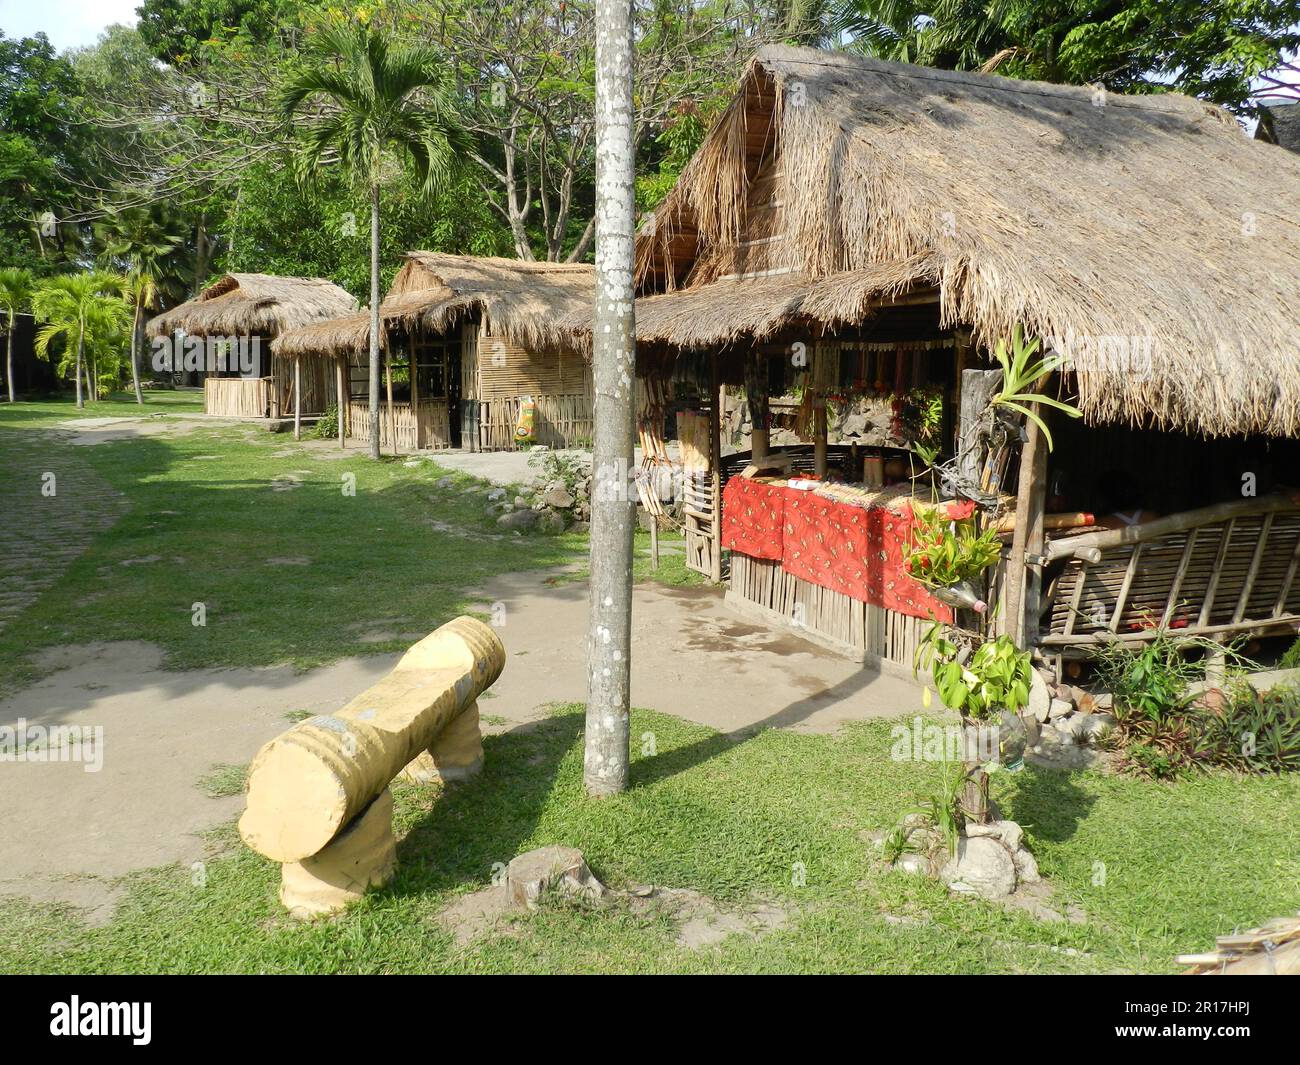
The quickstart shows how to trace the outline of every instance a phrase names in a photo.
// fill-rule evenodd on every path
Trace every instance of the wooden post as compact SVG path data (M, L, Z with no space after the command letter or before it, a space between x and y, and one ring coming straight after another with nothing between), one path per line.
M979 427L985 411L1001 383L1001 370L964 370L961 375L961 391L959 399L959 423L957 432L956 451L959 457L958 472L963 482L976 488L980 486L985 454L979 444Z
M746 392L751 418L751 450L753 460L765 459L769 452L770 437L769 426L769 401L765 358L757 349L748 354L746 364Z
M721 533L722 517L722 498L721 465L722 456L721 413L726 403L725 387L719 383L719 378L716 352L710 352L710 370L711 404L709 473L710 479L712 546L710 565L710 580L719 584L722 579Z
M415 448L417 452L423 448L423 426L420 415L418 387L418 369L416 359L416 352L414 344L410 344L408 348L408 370L410 382L410 400L413 417L415 421ZM456 413L449 410L449 430L450 420ZM450 394L450 386L445 389Z
M1046 483L1046 446L1037 424L1031 420L1026 420L1027 438L1021 453L1016 512L1016 522L1004 585L1004 624L1006 633L1023 649L1028 640L1037 638L1036 624L1030 634L1027 613L1031 605L1036 609L1038 604L1038 590L1034 587L1032 596L1028 594L1026 553L1030 550L1031 533L1037 537L1038 549L1033 553L1041 555ZM1041 580L1041 566L1035 566L1036 576Z
M301 355L294 360L294 440L301 440Z
M395 419L393 405L393 392L390 354L386 344L384 352L384 363L386 383L387 416L391 446L394 454L398 453L397 441L395 429Z
M827 446L827 439L828 433L826 403L824 397L815 394L813 399L814 409L814 472L820 478L825 479L828 471Z
M346 421L348 414L348 398L345 390L344 377L344 360L338 359L336 363L337 413L338 430L340 447L345 449Z

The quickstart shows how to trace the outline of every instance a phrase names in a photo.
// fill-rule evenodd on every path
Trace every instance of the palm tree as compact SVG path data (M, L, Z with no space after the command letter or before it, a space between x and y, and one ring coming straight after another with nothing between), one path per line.
M6 375L8 386L8 402L15 403L15 391L13 361L15 322L17 315L28 313L28 307L34 291L34 280L30 271L18 268L0 269L0 310L7 316L7 342Z
M168 271L169 261L186 238L186 229L156 205L127 207L108 207L104 218L94 226L95 237L101 245L100 260L110 264L123 264L128 268L122 294L132 311L131 360L132 381L137 404L143 404L138 361L144 323L144 311L159 306L160 277Z
M305 65L289 76L278 97L284 114L291 122L307 104L312 112L303 122L301 149L297 157L299 178L306 182L323 180L337 163L355 187L368 192L371 217L370 326L370 447L372 458L379 459L379 232L381 186L391 180L394 160L413 163L424 195L430 197L452 168L471 149L471 140L455 110L447 72L450 68L438 52L428 47L395 44L381 31L369 25L336 22L316 32L308 42Z
M92 329L102 330L112 325L124 325L128 319L126 305L113 293L121 287L121 278L94 272L56 277L45 282L37 289L32 299L32 306L36 319L46 323L37 333L35 349L39 357L48 358L51 344L61 337L70 348L75 337L75 360L76 404L79 409L84 408L82 377L87 334ZM91 383L92 399L97 398L97 381Z

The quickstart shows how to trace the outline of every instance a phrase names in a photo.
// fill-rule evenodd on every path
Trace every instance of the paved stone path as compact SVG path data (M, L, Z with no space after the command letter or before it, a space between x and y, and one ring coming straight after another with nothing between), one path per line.
M0 430L0 577L0 630L4 629L46 589L55 583L98 533L114 524L128 507L123 496L102 479L62 434L24 430Z

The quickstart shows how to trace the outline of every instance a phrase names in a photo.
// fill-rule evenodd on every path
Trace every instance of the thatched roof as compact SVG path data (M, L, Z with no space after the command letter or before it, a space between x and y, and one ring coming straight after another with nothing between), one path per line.
M255 335L274 336L305 323L337 317L355 310L358 302L342 288L324 279L273 276L263 274L234 273L226 275L194 298L151 319L146 328L150 337L168 336L179 329L192 336L220 335L227 336Z
M1094 96L1092 90L932 69L780 45L760 50L742 80L741 89L638 240L638 280L645 294L722 283L718 279L780 269L811 279L847 272L915 268L918 285L938 281L943 321L971 326L977 341L989 345L1019 325L1056 343L1075 363L1082 407L1090 420L1128 420L1216 434L1251 432L1300 435L1300 336L1295 317L1300 278L1300 157L1248 139L1230 114L1182 95ZM674 334L703 343L729 334L702 327ZM655 307L657 319L684 321L685 315Z
M423 251L410 251L380 307L381 329L421 327L428 332L441 333L466 316L479 316L490 322L494 333L530 351L573 347L573 336L559 324L568 316L580 313L589 319L594 298L594 269L591 265L529 262L492 257L461 256ZM278 339L273 350L284 357L358 355L369 350L369 315L359 314L294 331Z

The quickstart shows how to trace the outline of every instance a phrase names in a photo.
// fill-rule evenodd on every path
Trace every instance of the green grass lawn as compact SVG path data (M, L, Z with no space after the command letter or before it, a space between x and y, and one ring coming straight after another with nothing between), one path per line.
M862 834L889 825L913 791L933 782L934 766L890 761L888 724L851 726L834 738L770 730L739 742L651 711L634 714L633 735L654 734L656 755L635 755L632 790L612 800L588 801L582 795L581 709L568 706L537 727L486 739L486 769L479 779L447 789L396 784L399 870L392 882L336 918L301 924L287 917L277 902L278 866L242 848L230 827L215 834L200 887L190 869L172 868L136 875L111 925L87 929L71 914L10 902L0 909L0 970L44 972L891 972L1063 972L1172 971L1175 954L1209 947L1217 935L1300 907L1300 779L1209 777L1171 786L1101 775L1037 770L997 778L995 797L1023 826L1060 905L1073 902L1089 913L1086 924L1044 923L986 902L950 897L940 886L875 866ZM512 920L460 947L438 917L457 895L487 886L495 864L550 842L580 847L597 875L613 888L645 883L698 889L727 905L768 898L790 912L787 925L758 939L736 936L700 952L679 947L667 915L562 903Z
M394 881L336 919L301 924L288 919L277 903L278 867L241 847L230 824L214 834L203 877L177 867L135 874L111 924L88 928L74 912L9 900L0 905L0 971L499 972L725 971L1038 972L1170 971L1174 954L1209 948L1215 935L1300 909L1300 776L1240 779L1219 774L1168 785L1103 775L1035 770L996 777L995 798L1022 825L1062 908L1071 902L1089 913L1085 924L1047 924L875 866L863 836L888 826L937 773L932 765L891 762L888 724L858 725L832 737L768 730L740 742L650 710L634 715L633 736L653 733L655 755L635 754L632 790L612 800L588 802L581 791L581 712L570 706L536 727L487 738L485 774L448 790L397 784L400 870ZM484 486L463 477L440 489L437 465L294 449L293 440L248 425L74 447L41 430L75 415L69 403L0 405L0 459L13 477L80 464L128 503L124 516L0 635L0 690L32 681L31 652L61 643L144 638L162 646L173 668L291 662L305 667L361 651L396 651L472 603L468 589L495 574L582 560L583 537L501 537L485 512ZM438 920L449 901L487 884L495 864L550 842L582 847L597 875L616 888L641 883L697 889L729 906L769 898L790 912L786 926L757 940L737 937L698 953L678 946L667 915L556 904L460 947ZM194 785L215 798L238 791L244 767L219 764ZM674 552L656 576L670 584L694 580ZM648 537L640 536L636 572L648 574ZM207 608L206 627L190 623L196 601ZM355 476L355 495L344 494L344 475ZM656 709L672 710L670 689Z
M135 417L161 414L180 415L195 415L203 413L204 398L202 390L148 390L143 393L144 405L137 405L133 393L113 393L101 400L86 403L83 409L78 410L71 394L37 401L22 401L12 404L0 402L0 427L47 427L75 418Z
M82 463L130 502L126 514L96 541L40 600L0 635L0 692L32 680L31 653L54 644L143 638L161 645L172 668L285 663L307 668L348 654L399 650L472 604L466 591L500 573L582 561L586 538L503 535L485 511L487 485L461 475L447 488L436 485L448 472L422 459L411 467L392 457L375 464L354 448L342 459L330 445L300 452L289 435L273 435L253 425L220 425L174 436L154 436L76 447L24 430L61 421L76 409L67 404L16 404L17 411L0 404L0 460L7 468L54 469ZM203 603L206 625L193 625L195 603ZM27 491L38 494L40 482L33 471Z

